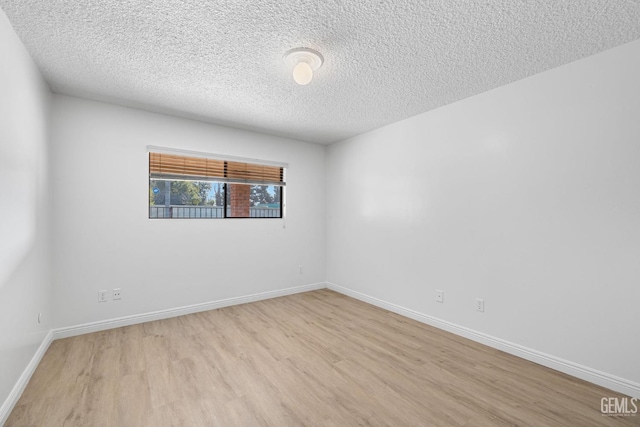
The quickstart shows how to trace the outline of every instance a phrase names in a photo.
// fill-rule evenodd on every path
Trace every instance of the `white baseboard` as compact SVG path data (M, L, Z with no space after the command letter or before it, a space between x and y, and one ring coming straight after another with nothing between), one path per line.
M312 284L236 297L203 303L151 312L77 325L67 327L59 328L53 330L53 339L59 339L131 325L169 318L199 312L230 306L253 302L268 299L326 288L326 283L322 282Z
M327 288L340 293L429 325L475 341L550 368L635 398L640 398L640 384L566 360L492 336L397 305L370 296L329 282Z
M53 340L53 335L52 331L49 331L38 348L36 352L18 380L9 395L0 408L0 426L5 424L11 412L17 403L37 367Z

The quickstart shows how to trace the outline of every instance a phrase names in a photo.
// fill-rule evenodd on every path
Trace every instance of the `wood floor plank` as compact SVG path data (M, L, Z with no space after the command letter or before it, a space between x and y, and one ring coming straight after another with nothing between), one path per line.
M624 397L619 394L466 339L327 290L321 290L53 341L7 422L7 427L33 426L357 426L640 426L640 417L605 417L600 412L601 397Z

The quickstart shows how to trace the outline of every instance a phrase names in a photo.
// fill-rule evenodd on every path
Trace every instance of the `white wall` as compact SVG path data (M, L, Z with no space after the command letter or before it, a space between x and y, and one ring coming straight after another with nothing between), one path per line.
M640 40L330 146L327 157L327 279L338 285L413 310L635 382L640 382L640 340L637 333L640 317ZM475 298L485 298L486 313L475 312ZM435 303L435 289L445 290L445 303Z
M50 91L10 24L4 12L0 9L0 364L0 407L7 398L51 327L50 243L48 218L42 208L46 205L49 192L47 175L48 125L50 110ZM41 325L37 321L39 312L43 315Z
M321 282L325 280L324 166L325 148L318 145L239 130L60 95L54 95L52 122L52 170L55 199L53 203L55 318L55 327L62 327ZM287 162L286 219L168 220L148 220L148 166L147 145L152 145ZM97 290L122 287L123 300L97 303ZM298 265L304 265L302 276L298 272Z

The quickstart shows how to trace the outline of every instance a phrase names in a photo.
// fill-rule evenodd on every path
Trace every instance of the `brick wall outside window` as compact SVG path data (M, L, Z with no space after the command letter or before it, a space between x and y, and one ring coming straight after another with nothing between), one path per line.
M228 190L230 193L231 213L231 217L250 217L250 198L251 186L242 184L228 184Z

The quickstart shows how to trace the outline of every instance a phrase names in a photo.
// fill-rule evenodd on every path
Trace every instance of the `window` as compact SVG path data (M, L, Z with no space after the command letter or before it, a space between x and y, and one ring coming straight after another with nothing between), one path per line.
M149 218L158 219L197 218L283 218L285 167L259 163L234 161L222 159L159 153L151 151L149 155Z

